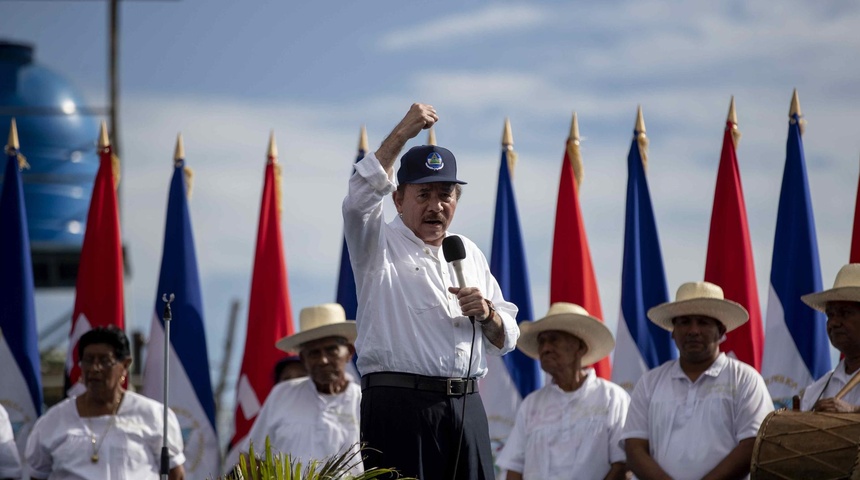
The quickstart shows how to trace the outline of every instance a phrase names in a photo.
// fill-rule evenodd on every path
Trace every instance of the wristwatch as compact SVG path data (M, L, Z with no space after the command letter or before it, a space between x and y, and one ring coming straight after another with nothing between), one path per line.
M493 303L487 299L483 299L487 305L489 310L489 315L483 320L478 321L481 325L485 325L490 322L494 319L496 314L496 310Z

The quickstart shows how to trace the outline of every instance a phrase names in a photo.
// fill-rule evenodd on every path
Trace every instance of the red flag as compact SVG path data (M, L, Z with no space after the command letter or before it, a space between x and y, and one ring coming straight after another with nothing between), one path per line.
M858 191L855 206L855 212L851 246L849 263L860 263L860 180L858 180Z
M294 332L288 288L288 284L283 247L280 216L279 166L277 162L277 152L273 134L270 139L268 161L265 171L254 266L250 297L246 340L243 360L237 387L237 402L235 416L235 430L231 445L237 446L249 431L263 403L274 385L273 370L275 365L285 354L275 347L275 341Z
M80 258L76 284L76 293L66 365L67 393L76 394L84 390L78 382L80 375L77 350L78 339L85 333L95 327L113 325L124 329L123 270L123 261L116 189L118 181L114 175L114 157L108 139L106 125L102 122L99 143L100 166L95 179Z
M704 280L723 287L725 298L737 302L749 311L750 321L730 333L720 347L723 352L733 352L737 358L760 371L763 347L762 319L757 290L756 280L745 205L733 134L738 128L732 99L724 136L715 192Z
M574 175L573 160L580 166L578 139L578 125L574 114L571 130L571 135L568 140L561 171L556 216L551 269L550 302L568 302L578 304L584 308L593 316L602 320L602 309L584 224L578 199L578 187ZM597 376L607 379L611 378L611 368L608 356L594 365Z

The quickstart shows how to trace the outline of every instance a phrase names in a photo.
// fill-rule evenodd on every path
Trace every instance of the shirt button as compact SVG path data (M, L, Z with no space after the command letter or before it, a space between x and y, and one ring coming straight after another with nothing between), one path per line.
M430 252L430 250L426 248L424 249L424 253L429 254Z
M459 322L455 322L454 325L455 327L459 327L460 325L460 323Z

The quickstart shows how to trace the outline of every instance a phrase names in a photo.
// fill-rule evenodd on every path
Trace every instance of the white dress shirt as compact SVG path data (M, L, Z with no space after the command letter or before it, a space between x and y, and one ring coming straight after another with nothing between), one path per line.
M273 452L289 453L294 459L300 459L304 465L311 460L319 460L351 450L358 453L361 389L355 382L349 382L342 393L330 395L319 393L310 377L303 377L276 384L268 396L249 433L242 451L248 452L248 443L253 441L255 452L265 452L265 437L269 437ZM358 462L352 473L359 474L364 471L359 457L352 459Z
M382 200L396 188L372 152L355 165L356 172L350 179L349 192L343 203L344 229L356 282L358 302L357 324L358 336L355 345L358 353L357 366L362 375L382 371L401 372L441 377L483 377L487 371L484 352L496 355L507 353L515 347L519 332L515 319L517 307L505 300L484 256L474 243L462 236L467 255L462 264L467 286L478 287L484 296L493 302L504 326L505 338L502 349L493 346L481 333L479 324L471 367L468 363L472 334L472 324L462 313L456 296L448 292L448 287L457 286L455 270L444 258L440 247L426 245L398 218L385 224Z
M16 443L14 438L13 431L8 414L3 406L0 404L0 478L20 478L22 474L21 464Z
M856 372L849 374L845 372L845 367L844 360L842 358L835 368L810 385L806 388L801 399L800 411L810 411L818 399L830 398L834 397ZM842 398L843 401L856 406L860 404L860 385L848 391Z
M553 383L545 386L527 396L518 410L515 424L497 461L498 466L503 469L522 473L525 480L603 479L609 471L612 463L625 461L626 457L620 440L630 400L629 395L619 386L596 376L593 369L588 369L586 378L580 388L572 392L566 392Z
M36 422L28 439L25 457L33 477L54 480L87 480L91 479L110 480L150 480L158 477L162 444L163 407L161 403L127 390L116 414L82 418L78 413L75 397L64 400L50 409ZM178 421L173 411L169 409L168 422L168 445L171 469L184 463L183 441ZM98 462L90 462L93 452L92 435L96 435Z
M633 392L622 439L634 438L648 440L651 457L674 479L700 479L724 459L742 440L755 437L763 420L773 409L773 404L762 377L750 366L720 353L717 359L695 382L691 382L681 368L678 360L671 360L643 375Z

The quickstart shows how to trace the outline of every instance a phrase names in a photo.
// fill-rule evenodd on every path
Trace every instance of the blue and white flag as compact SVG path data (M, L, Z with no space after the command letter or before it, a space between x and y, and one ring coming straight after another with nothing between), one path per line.
M505 299L517 305L519 309L517 323L534 320L529 278L520 223L509 167L509 156L515 154L506 148L501 154L490 265L491 272L499 284ZM533 391L541 387L542 375L538 362L516 349L503 357L487 356L488 373L481 383L480 392L488 417L490 436L494 454L503 447L515 421L517 409L524 398Z
M27 221L22 182L19 167L17 145L8 145L6 151L6 162L0 198L0 364L4 370L0 378L0 403L8 413L19 451L23 453L27 438L34 423L41 413L43 400L34 299L34 286ZM17 131L14 135L17 144Z
M215 410L206 343L200 284L186 190L184 161L181 157L176 162L168 199L163 255L144 373L143 395L163 402L163 353L165 336L162 294L175 294L172 310L169 357L169 406L176 414L183 434L186 476L189 480L215 478L221 471L220 452L215 423Z
M776 407L791 406L793 396L798 394L810 384L830 370L831 365L825 315L801 303L800 296L822 290L819 256L802 141L801 114L795 90L790 115L785 165L778 209L766 319L762 373Z
M650 308L668 301L666 278L656 224L639 144L639 137L644 135L644 121L642 131L637 126L627 159L628 173L624 246L621 287L621 307L616 336L616 344L612 376L612 381L630 393L643 373L677 356L677 351L669 332L649 321L646 315Z

